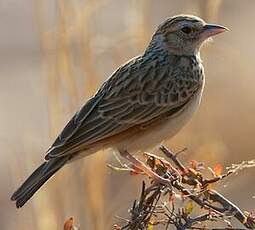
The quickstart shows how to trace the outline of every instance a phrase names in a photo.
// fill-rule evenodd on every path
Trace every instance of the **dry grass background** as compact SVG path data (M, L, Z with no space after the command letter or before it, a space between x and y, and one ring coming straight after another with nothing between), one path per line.
M41 161L47 148L72 115L110 74L119 65L143 51L157 25L166 17L181 13L195 14L211 22L220 23L230 28L230 32L215 38L215 42L204 47L202 55L206 69L207 81L204 98L200 109L194 118L168 145L176 150L188 147L188 152L184 157L187 162L191 159L201 160L212 166L220 162L225 166L248 159L254 158L255 148L255 94L254 90L255 76L254 62L255 40L254 24L255 18L255 2L251 0L78 0L29 0L26 5L16 0L9 1L3 0L0 3L0 36L0 58L1 62L0 93L1 110L0 141L1 150L0 173L1 184L0 195L0 219L1 229L62 229L64 220L72 215L83 229L111 229L114 223L120 221L113 218L115 214L125 217L128 208L140 189L141 178L111 172L106 166L106 162L112 160L111 153L102 152L66 167L53 178L24 208L17 211L9 200L10 195ZM225 195L238 203L241 208L252 210L255 206L254 168L233 179L235 180L222 189Z

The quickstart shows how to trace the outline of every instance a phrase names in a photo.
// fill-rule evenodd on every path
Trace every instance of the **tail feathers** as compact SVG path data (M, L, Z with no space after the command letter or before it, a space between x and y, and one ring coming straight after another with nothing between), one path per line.
M17 190L13 195L12 194L11 200L16 201L16 207L19 208L23 206L34 194L50 177L62 167L63 167L66 162L68 161L69 157L63 157L59 158L55 158L41 164Z

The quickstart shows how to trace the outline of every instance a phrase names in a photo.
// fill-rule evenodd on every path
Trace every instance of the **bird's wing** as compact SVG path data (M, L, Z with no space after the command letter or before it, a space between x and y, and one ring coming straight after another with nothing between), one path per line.
M181 69L175 68L171 70L168 65L150 64L142 65L139 58L138 58L119 68L108 81L106 81L97 94L86 103L74 116L69 122L53 144L47 152L46 159L58 157L73 153L73 150L82 146L82 150L88 145L103 139L120 133L132 127L137 127L144 128L154 120L163 116L169 116L184 108L197 91L199 87L197 79L187 77L186 79L181 78L179 74L184 74Z

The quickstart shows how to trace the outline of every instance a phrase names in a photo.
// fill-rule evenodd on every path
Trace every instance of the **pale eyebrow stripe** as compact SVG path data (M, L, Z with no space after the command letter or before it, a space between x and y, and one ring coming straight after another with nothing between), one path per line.
M189 22L194 22L192 23L200 22L196 19L184 18L180 19L173 19L173 21L170 21L170 24L173 25L179 22L184 20L185 19Z

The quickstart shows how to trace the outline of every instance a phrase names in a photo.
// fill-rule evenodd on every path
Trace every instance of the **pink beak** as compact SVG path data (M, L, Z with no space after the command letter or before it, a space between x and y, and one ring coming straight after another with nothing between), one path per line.
M224 32L229 31L229 29L225 27L219 25L213 24L206 24L204 27L204 29L202 33L202 36L206 38L208 38L217 34Z

